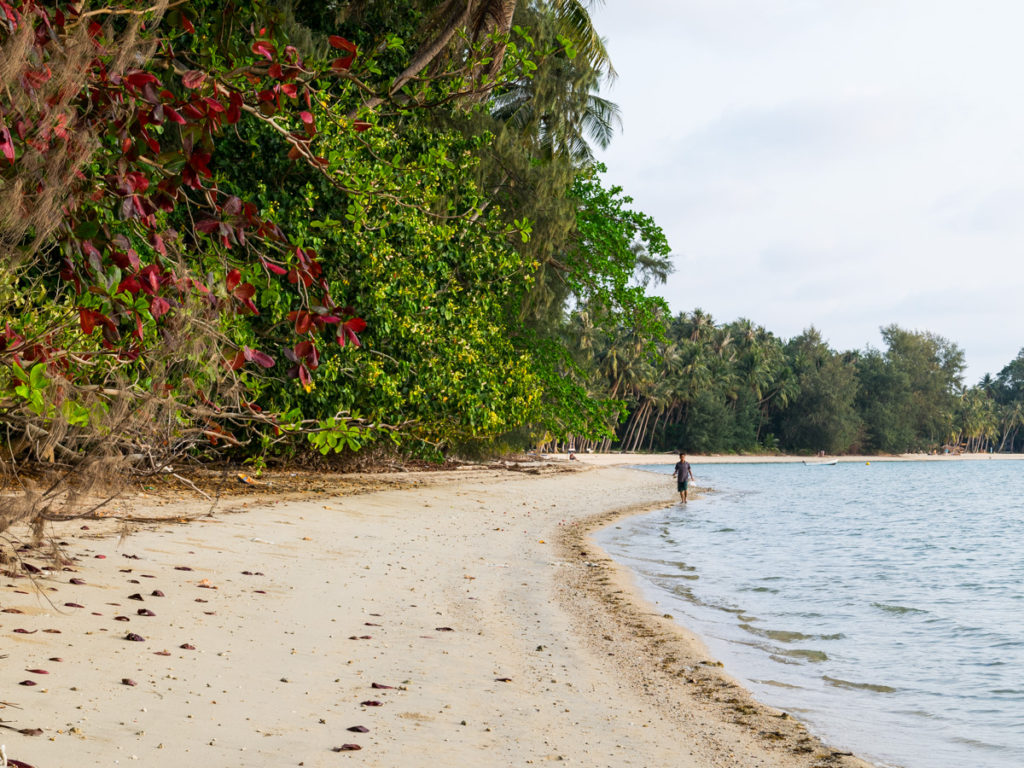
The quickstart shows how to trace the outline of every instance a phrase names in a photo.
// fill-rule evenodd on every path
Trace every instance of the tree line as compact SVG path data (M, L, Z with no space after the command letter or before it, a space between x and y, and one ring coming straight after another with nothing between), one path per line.
M663 338L650 345L623 330L596 346L577 344L578 352L614 392L628 401L627 415L612 438L581 442L581 447L603 449L613 446L626 450L686 450L694 452L741 452L782 451L806 453L1017 452L1024 448L1024 349L994 377L988 374L975 386L964 385L964 353L955 343L929 332L911 331L892 324L880 330L886 348L845 351L832 350L814 327L787 341L746 319L718 325L701 309L666 319ZM576 325L585 326L585 316L577 314Z

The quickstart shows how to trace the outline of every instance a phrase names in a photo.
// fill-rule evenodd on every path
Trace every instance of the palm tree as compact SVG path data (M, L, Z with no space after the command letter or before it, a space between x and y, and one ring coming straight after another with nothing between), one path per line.
M567 20L555 7L524 7L520 13L522 26L528 27L539 48L555 52L538 60L536 70L523 73L521 78L496 90L490 106L492 116L531 144L538 156L547 159L559 155L569 158L575 164L591 164L594 160L590 142L602 148L607 147L621 121L618 106L596 93L602 80L611 77L612 69L602 42L587 20L584 30L566 28ZM580 38L596 40L596 45L587 45L590 54L578 54L574 43L571 51L560 41Z
M1008 442L1012 451L1018 430L1024 425L1024 403L1019 400L1002 407L1000 413L1001 419L1002 438L998 449L999 453L1003 451Z
M395 98L405 86L425 72L438 72L447 62L471 59L484 63L473 66L470 78L482 88L481 96L488 93L494 77L501 70L515 13L520 4L517 0L442 0L433 3L418 31L419 44L408 64L389 84L386 94L372 97L363 106L371 110L390 98ZM573 42L573 46L587 62L594 65L608 58L603 43L593 28L586 3L576 0L550 0L538 4L541 9L550 9L562 32ZM467 47L481 49L474 55L467 54Z

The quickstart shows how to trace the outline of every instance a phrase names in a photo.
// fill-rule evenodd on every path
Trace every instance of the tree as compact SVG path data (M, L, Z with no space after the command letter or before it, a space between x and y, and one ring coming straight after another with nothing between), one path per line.
M858 396L858 407L864 415L870 447L884 452L901 452L934 448L952 436L954 412L962 382L964 364L963 351L950 341L929 332L911 332L892 325L882 329L883 338L889 346L885 354L870 349L858 359L858 374L861 385Z
M794 396L780 418L780 433L783 447L805 451L823 450L831 454L840 454L849 450L858 439L861 422L855 406L858 383L854 355L833 353L815 328L811 327L787 343L786 354L795 375L798 393Z

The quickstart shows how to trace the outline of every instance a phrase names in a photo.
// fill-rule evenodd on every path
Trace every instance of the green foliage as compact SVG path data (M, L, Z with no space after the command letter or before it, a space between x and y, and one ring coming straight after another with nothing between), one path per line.
M324 456L332 452L339 453L344 450L355 451L359 450L363 443L364 437L363 431L353 425L335 418L331 418L318 422L317 430L307 434L308 441Z
M830 454L841 454L849 451L860 438L861 418L855 403L858 387L857 371L851 356L838 354L828 347L815 329L811 328L789 342L786 347L786 353L796 377L798 392L779 419L782 445L805 450L822 450Z

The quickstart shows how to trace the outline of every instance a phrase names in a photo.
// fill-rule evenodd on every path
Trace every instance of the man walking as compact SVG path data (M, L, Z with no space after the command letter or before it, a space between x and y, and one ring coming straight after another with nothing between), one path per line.
M682 502L687 504L687 494L689 482L693 477L691 465L686 460L685 453L679 453L679 461L675 465L673 475L677 480L677 488Z

